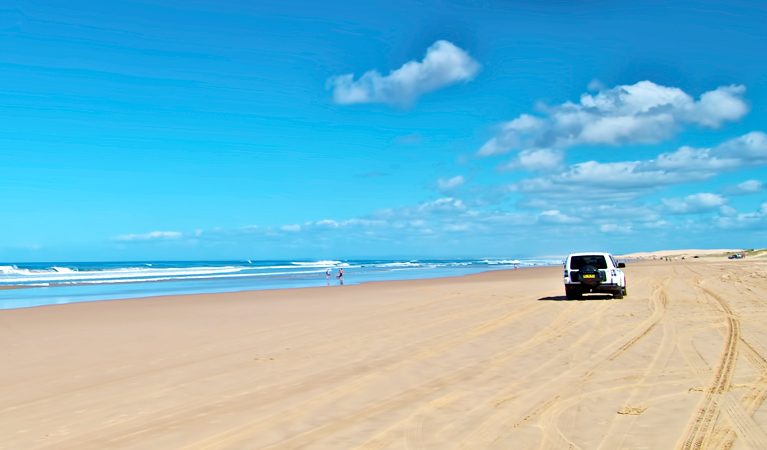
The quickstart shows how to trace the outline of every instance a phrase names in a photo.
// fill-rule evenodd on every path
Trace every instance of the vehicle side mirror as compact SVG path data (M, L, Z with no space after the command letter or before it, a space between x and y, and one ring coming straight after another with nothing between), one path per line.
M618 264L618 268L625 268L625 263L619 262Z

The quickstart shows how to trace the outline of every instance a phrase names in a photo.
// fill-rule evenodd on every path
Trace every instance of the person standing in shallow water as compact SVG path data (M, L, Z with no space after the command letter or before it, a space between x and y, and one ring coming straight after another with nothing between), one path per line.
M339 273L337 277L337 278L342 279L343 279L343 268L339 268Z
M331 273L331 269L329 268L327 268L326 273L326 277L329 279Z

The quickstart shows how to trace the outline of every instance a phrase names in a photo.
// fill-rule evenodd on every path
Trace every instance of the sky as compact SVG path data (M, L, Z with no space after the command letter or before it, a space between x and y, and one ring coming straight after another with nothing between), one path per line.
M767 5L762 1L386 1L9 1L0 6L0 262L137 260L523 258L558 256L577 251L631 252L689 248L766 248L767 236Z

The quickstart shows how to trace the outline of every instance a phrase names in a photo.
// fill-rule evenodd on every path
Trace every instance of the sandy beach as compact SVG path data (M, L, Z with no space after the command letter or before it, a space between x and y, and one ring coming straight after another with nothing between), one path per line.
M573 302L565 300L560 266L499 271L454 278L386 282L316 288L182 296L72 304L0 311L0 449L527 449L767 449L767 259L700 258L676 261L648 260L627 264L628 296L618 301L600 295Z

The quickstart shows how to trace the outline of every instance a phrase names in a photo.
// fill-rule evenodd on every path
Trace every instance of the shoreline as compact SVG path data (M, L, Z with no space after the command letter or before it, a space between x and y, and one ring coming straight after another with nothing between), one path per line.
M347 268L343 281L338 279L333 272L329 278L324 273L306 274L290 274L241 276L229 278L209 277L197 277L193 279L168 279L110 282L80 282L52 283L46 286L14 285L4 291L0 291L0 310L42 306L48 304L74 303L178 295L290 289L298 289L310 287L320 287L325 288L341 284L349 286L366 282L460 277L465 275L503 270L518 270L550 266L550 265L523 265L516 269L502 265L431 267L404 268L387 271L367 271L363 268ZM22 292L17 289L24 288Z

